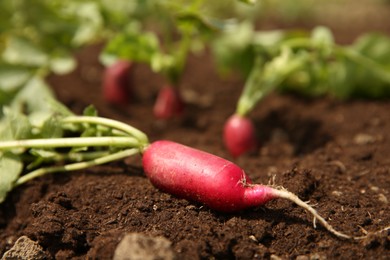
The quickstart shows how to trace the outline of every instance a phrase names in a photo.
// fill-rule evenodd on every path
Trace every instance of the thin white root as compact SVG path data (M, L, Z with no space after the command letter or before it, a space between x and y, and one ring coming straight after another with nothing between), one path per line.
M273 175L272 176L269 180L268 182L268 186L275 186L276 180L276 175L275 174Z
M294 194L282 188L273 188L274 192L275 195L280 198L284 198L293 202L299 206L303 208L312 214L314 218L313 224L315 225L316 221L314 220L318 220L322 225L324 227L330 232L336 236L340 238L348 239L359 240L366 238L368 236L360 236L358 237L347 235L336 230L322 217L320 216L314 208L306 203L300 199ZM380 231L383 231L389 229L390 227L387 228Z
M364 233L366 236L369 232L359 225L359 227L358 225L359 229L363 232L361 233Z

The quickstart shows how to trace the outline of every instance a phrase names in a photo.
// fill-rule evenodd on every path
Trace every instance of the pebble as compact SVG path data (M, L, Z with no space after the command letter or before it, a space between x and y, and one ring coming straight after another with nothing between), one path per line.
M386 196L382 193L378 195L378 200L383 203L386 204L388 204L388 200Z
M29 259L40 260L47 259L47 256L40 245L26 236L21 236L15 243L11 249L5 252L5 253L1 259L2 260L25 259Z
M171 242L166 238L157 236L157 237L150 236L140 233L127 233L123 238L118 245L114 253L113 260L165 260L174 260L174 255L173 250L171 246Z

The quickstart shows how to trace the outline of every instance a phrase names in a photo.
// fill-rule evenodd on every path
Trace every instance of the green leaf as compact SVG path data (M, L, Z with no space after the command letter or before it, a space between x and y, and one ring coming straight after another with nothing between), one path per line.
M197 34L199 34L204 37L208 37L212 35L216 30L206 19L196 12L192 12L188 11L186 12L182 12L180 13L175 17L177 26L182 33Z
M315 45L320 46L332 46L334 43L334 38L332 33L330 29L326 27L322 26L317 26L319 27L314 28L312 32L311 38Z
M255 32L254 31L253 25L247 22L244 22L240 24L235 24L231 26L220 35L212 44L213 51L219 71L223 73L227 73L233 69L239 70L245 77L249 74L252 67L254 63L254 59L256 58L255 51L253 45Z
M42 128L41 127L39 137L42 138L59 138L63 136L63 130L61 126L60 120L55 116L53 116L44 121Z
M0 64L0 89L3 91L8 92L12 92L16 90L26 83L28 79L32 76L32 70L22 66L18 66L2 63L4 64Z
M50 68L54 73L61 74L65 74L70 72L75 69L76 65L77 65L75 59L70 55L55 55L53 54L50 59Z
M7 193L13 189L15 181L17 180L22 171L23 165L19 157L14 154L10 152L5 152L0 154L0 203L2 203L5 199L7 195Z
M176 58L172 56L167 54L161 53L155 53L155 55L153 55L151 59L150 64L151 67L154 72L165 73L171 68L174 68L175 64L176 64L175 59Z
M13 140L26 139L32 136L32 127L26 115L24 115L18 112L5 107L3 112L4 116L0 122L0 141L9 140Z
M28 80L32 77L33 71L30 69L20 66L16 66L8 64L2 63L0 65L0 106L9 105L12 101L18 92ZM3 112L0 111L0 118Z
M84 110L83 113L84 116L98 116L98 112L94 106L92 105L87 106Z
M43 67L47 66L49 59L48 55L42 50L30 42L28 39L20 37L14 36L9 36L6 47L1 57L7 62L11 64L20 65Z
M130 61L149 63L155 53L160 51L158 41L155 35L152 33L144 32L146 33L132 32L125 32L120 34L119 34L110 41L106 46L104 50L103 55L108 55L123 59L132 60Z
M72 43L76 45L76 46L80 46L91 42L96 39L99 33L103 33L104 28L103 24L104 24L102 15L99 8L98 3L94 2L87 2L81 3L77 2L77 3L70 4L68 12L71 14L77 14L78 23L78 27L72 40Z
M280 52L278 56L273 57L273 59L266 61L260 57L257 60L245 84L243 92L240 97L237 106L236 111L239 115L244 116L248 114L255 106L258 102L272 91L281 88L281 83L285 81L289 76L303 68L306 64L309 57L306 52L302 52L294 53L289 47L284 47Z
M0 122L0 139L24 139L32 136L51 137L62 137L62 126L58 120L64 116L74 115L62 104L53 98L52 93L43 80L37 77L34 77L14 95L7 107L2 110L3 116ZM22 131L22 130L29 134L15 134Z
M343 99L350 97L353 91L355 84L353 80L347 80L352 76L351 74L355 69L350 66L353 64L342 58L337 59L339 60L329 63L329 75L331 75L329 78L329 94L338 98Z
M54 99L51 91L46 84L42 79L38 77L34 77L23 87L15 97L10 106L11 109L20 113L28 115L31 124L38 127L42 126L45 121L53 115L53 109L51 101Z
M381 64L386 66L390 66L390 37L382 34L376 33L369 33L363 35L357 39L351 47L353 49L362 55L375 61Z
M332 33L330 29L326 27L322 26L317 26L319 27L314 28L312 32L310 41L317 49L318 54L323 55L325 59L329 57L332 53L334 48L334 38ZM319 60L323 61L322 57L319 57Z

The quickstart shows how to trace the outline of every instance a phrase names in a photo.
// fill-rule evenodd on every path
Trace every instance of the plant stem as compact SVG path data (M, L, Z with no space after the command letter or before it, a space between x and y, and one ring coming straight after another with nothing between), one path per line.
M110 154L110 152L108 151L93 151L91 152L79 152L62 154L58 154L55 159L55 161L62 161L60 160L66 161L70 161L79 162L87 160L91 160L105 156Z
M146 144L148 143L148 139L146 134L139 130L127 124L111 119L101 117L85 116L69 116L62 119L63 124L64 123L88 123L106 126L109 127L122 131L134 137L139 140L142 144Z
M61 172L80 170L94 166L99 165L118 160L134 155L140 152L140 150L136 148L132 148L124 150L105 156L89 161L82 162L69 164L61 166L56 166L44 168L40 168L26 174L21 177L14 183L14 187L21 185L33 179L50 173Z
M87 160L91 160L97 158L110 154L111 154L111 152L107 150L102 151L80 152L60 153L56 153L51 156L46 157L42 158L43 162L56 161L68 161L79 162ZM35 155L27 154L23 154L21 158L22 158L23 161L28 162L34 161L37 157Z
M7 150L17 148L48 148L71 147L98 146L104 146L127 147L137 148L139 149L144 146L136 139L132 137L76 137L72 138L64 138L42 139L34 139L16 140L6 141L0 142L0 150Z
M278 56L275 57L271 60L264 63L261 59L257 59L246 82L242 93L237 103L236 113L244 118L249 112L253 110L257 103L277 87L292 74L302 68L310 57L308 55L294 54L290 48L283 48Z

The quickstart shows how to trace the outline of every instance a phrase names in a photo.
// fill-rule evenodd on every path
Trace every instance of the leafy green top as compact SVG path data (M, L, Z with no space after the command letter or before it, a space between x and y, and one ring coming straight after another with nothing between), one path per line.
M145 134L129 125L114 120L98 117L93 107L88 107L84 112L84 116L76 116L54 98L43 81L38 78L34 78L29 81L27 86L19 90L9 104L3 108L3 114L0 121L0 203L4 200L8 192L17 186L33 178L52 172L77 170L123 158L143 151L148 144L148 139ZM53 162L62 163L57 166L45 166ZM21 176L23 172L27 173Z
M214 42L214 52L222 71L228 71L232 69L239 69L247 79L244 89L237 105L237 113L241 115L247 115L263 97L273 90L292 91L308 96L330 95L335 97L344 99L353 97L376 98L390 97L390 37L376 33L368 33L358 38L353 44L346 46L339 45L334 42L332 33L326 27L316 27L311 34L294 30L286 31L279 30L263 32L254 30L250 23L242 23L235 26Z

